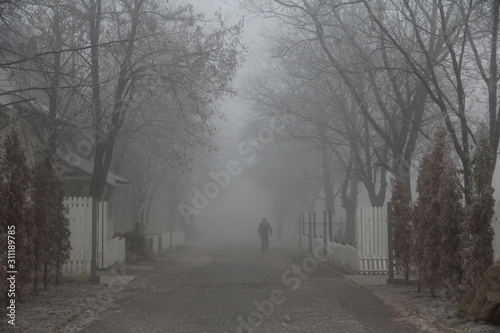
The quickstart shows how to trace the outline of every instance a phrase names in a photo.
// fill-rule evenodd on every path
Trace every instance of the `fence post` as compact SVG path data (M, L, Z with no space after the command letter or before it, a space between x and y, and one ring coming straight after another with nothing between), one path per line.
M331 243L333 240L332 223L333 223L332 218L332 211L333 210L329 209L329 238Z
M327 254L327 212L325 209L323 212L323 238L324 250L323 255L326 256Z
M301 215L299 215L298 218L298 227L299 243L299 249L302 249L302 230L301 219Z
M306 235L305 224L305 215L303 212L302 217L302 235L306 236L304 235Z
M388 270L389 270L388 275L387 284L393 284L394 282L394 274L393 259L392 238L392 207L391 202L387 202L387 211L388 227L387 225L388 233Z
M316 215L314 211L313 214L313 237L316 237L317 236L316 231Z
M341 242L345 243L346 238L345 233L346 235L346 226L343 221L343 216L341 216L340 219L340 226L339 230L341 230ZM339 240L338 238L337 240Z
M312 217L310 212L309 215L309 235L308 243L309 241L308 247L309 253L312 253Z

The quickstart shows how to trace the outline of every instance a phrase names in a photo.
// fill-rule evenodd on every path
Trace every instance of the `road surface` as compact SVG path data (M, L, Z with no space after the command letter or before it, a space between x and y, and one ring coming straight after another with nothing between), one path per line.
M269 252L261 252L259 243L221 243L185 246L176 253L160 256L157 272L148 280L149 287L143 291L121 300L99 315L95 321L81 331L90 333L101 332L242 332L336 332L351 333L394 332L409 333L421 331L401 319L387 306L365 289L356 286L331 269L306 254L301 254L291 245L270 243Z

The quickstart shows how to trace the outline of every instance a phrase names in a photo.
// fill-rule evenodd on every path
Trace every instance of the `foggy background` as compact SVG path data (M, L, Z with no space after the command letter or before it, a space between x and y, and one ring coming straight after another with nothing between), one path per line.
M252 165L244 162L245 157L237 151L239 145L253 135L247 124L255 115L239 95L233 98L226 98L220 102L220 108L226 119L215 119L215 126L219 129L213 143L218 147L218 152L196 162L197 170L190 186L201 189L210 179L208 175L210 171L215 172L223 171L227 162L231 160L241 161L242 173L232 178L229 185L221 190L217 197L209 200L209 205L198 214L191 217L197 234L204 239L215 240L258 241L257 232L258 223L265 217L271 224L275 232L273 236L276 237L276 204L273 200L273 193L261 183L267 181L260 178L259 173L254 170ZM256 72L261 72L270 65L266 52L267 42L265 36L273 25L272 20L250 15L246 15L239 0L184 0L177 3L190 3L209 17L213 17L214 11L220 8L227 23L234 23L244 18L245 24L242 42L248 47L247 58L236 79L236 87L238 91L244 88L247 78ZM164 204L168 199L168 191L160 191L158 196L154 198L147 233L161 233L167 231L166 218L183 219L177 215L172 213L171 208ZM309 211L295 199L290 202L297 209L289 208L283 233L284 237L294 237L296 215ZM411 178L413 197L417 198L415 193L419 156L413 161ZM361 185L358 197L358 207L370 205L370 199ZM336 200L335 221L345 220L345 211ZM500 171L496 170L493 179L494 189L500 186ZM183 202L190 205L194 192L188 188ZM324 208L324 201L317 200L314 207L308 207L321 212ZM264 151L257 153L257 159L262 158L271 153L267 147ZM386 201L390 201L390 185L388 185ZM500 198L500 193L496 190L494 194L496 199ZM390 184L390 174L387 174L387 183Z
M216 198L210 200L208 207L192 218L197 234L204 240L222 241L226 240L243 241L259 241L257 233L258 224L266 217L275 232L273 236L276 237L276 227L272 217L273 208L268 191L260 187L249 174L250 170L249 166L242 163L243 170L241 174L231 178L230 184L222 190ZM219 149L218 153L208 157L201 173L207 175L211 171L218 172L224 168L226 162L232 160L243 160L243 156L236 151L238 146L244 141L243 130L252 114L248 107L237 96L233 98L226 98L219 104L226 119L216 119L216 125L218 133L214 141ZM246 61L240 70L236 81L238 90L243 84L245 77L254 69L263 65L261 57L265 43L259 32L266 24L260 17L246 17L242 43L249 47ZM221 9L225 22L234 24L243 18L243 11L238 0L183 0L176 3L189 3L212 19L216 10ZM160 233L165 232L165 216L169 216L168 207L163 204L168 193L163 193L154 200L151 215L151 223L146 232L151 233ZM193 185L202 188L205 183L201 180ZM188 197L195 194L188 190ZM191 204L187 199L185 204ZM288 230L289 235L294 230Z

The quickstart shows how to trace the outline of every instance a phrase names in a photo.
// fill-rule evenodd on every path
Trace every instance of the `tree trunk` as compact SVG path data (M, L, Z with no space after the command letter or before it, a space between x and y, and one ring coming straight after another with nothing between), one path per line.
M92 27L96 27L95 31L91 27L92 63L93 101L96 118L96 148L93 173L91 183L91 195L98 200L102 200L107 174L110 167L115 144L115 138L124 121L126 108L125 104L125 100L127 93L127 86L132 69L131 62L135 47L135 41L137 34L140 13L144 0L139 0L134 3L134 8L131 15L131 29L128 37L127 46L122 63L121 63L114 95L114 103L111 118L111 123L106 132L100 128L101 124L100 93L98 68L98 50L97 45L99 40L100 10L100 5L102 0L91 0L91 2L97 1L99 9L99 15ZM94 61L94 51L96 58ZM98 72L94 75L94 71Z
M497 108L498 106L498 80L499 76L498 71L498 37L500 9L500 1L493 1L492 18L492 36L490 56L489 81L488 84L488 106L490 118L494 120L490 124L490 134L491 146L495 156L497 155L500 136L500 119ZM496 165L496 157L493 160L493 169Z
M355 244L356 223L357 201L359 181L358 177L353 173L350 177L350 189L349 191L350 193L343 196L343 206L346 212L346 219L345 240L346 244L354 246Z
M322 178L324 190L325 198L325 210L332 210L333 214L335 214L335 196L332 184L331 173L330 160L326 144L321 149L322 174Z
M154 183L153 187L150 192L149 196L148 197L146 192L145 196L145 200L144 204L145 208L143 214L143 231L145 231L149 224L149 220L152 203L154 197L158 188L160 181L159 180Z
M96 127L95 137L95 143L96 147L94 159L94 165L90 188L90 195L99 201L99 176L101 172L102 159L104 153L103 144L104 136L103 131L100 127L102 124L102 114L100 88L99 43L100 36L101 10L102 0L89 0L89 22L90 28L89 32L91 57L90 63L91 69L92 95L93 120Z
M43 281L44 289L46 290L48 287L48 275L49 267L47 259L44 263L43 272Z
M34 257L34 267L33 286L33 293L36 295L38 295L38 280L40 267L39 266L40 257L38 251L39 253L39 249L36 247L35 246Z
M346 219L345 240L346 244L353 246L355 245L355 238L356 226L355 228L356 221L357 201L356 197L352 198L350 197L345 201Z
M48 96L49 94L48 130L49 135L48 140L47 161L52 165L54 156L57 148L58 130L56 125L57 117L57 111L59 107L60 79L62 70L61 61L61 52L54 52L53 57L54 57L53 72L51 76L51 80ZM60 5L59 1L56 1L53 8L54 12L52 26L52 30L55 40L54 50L62 50L62 35L61 28Z

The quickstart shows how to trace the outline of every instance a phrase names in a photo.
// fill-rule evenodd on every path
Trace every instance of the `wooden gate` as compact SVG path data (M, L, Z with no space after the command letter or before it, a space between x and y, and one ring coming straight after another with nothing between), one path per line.
M92 199L88 197L66 198L64 204L68 211L69 226L71 234L70 237L71 247L69 260L63 266L63 273L74 275L90 274L91 270L92 246ZM114 264L125 260L125 239L116 238L110 239L108 238L107 202L98 202L97 244L97 268L102 269L107 268Z
M358 209L357 224L357 247L359 251L359 274L388 274L388 236L387 229L388 223L386 206L381 207L361 207Z

